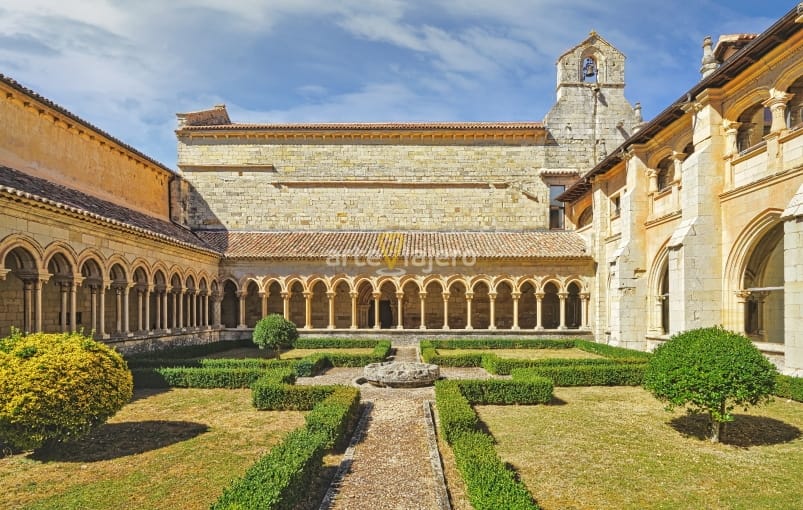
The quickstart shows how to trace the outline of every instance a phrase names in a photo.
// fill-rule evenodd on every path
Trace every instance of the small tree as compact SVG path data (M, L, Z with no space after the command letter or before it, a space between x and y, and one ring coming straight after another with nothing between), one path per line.
M274 350L278 359L282 347L289 348L298 337L298 333L295 324L288 320L279 314L271 314L259 320L256 325L253 334L253 342L261 348L269 348Z
M22 450L35 449L47 443L59 442L79 437L87 433L91 428L104 422L131 400L133 388L132 375L123 359L116 351L79 333L48 334L40 333L23 336L16 331L10 336L0 340L0 443Z
M667 410L685 406L690 414L708 413L710 418L710 440L717 443L721 440L725 423L733 421L732 410L737 406L747 407L769 401L774 389L777 370L745 336L724 330L720 326L691 330L672 336L669 341L657 348L652 356L645 374L644 385L655 397L667 403Z

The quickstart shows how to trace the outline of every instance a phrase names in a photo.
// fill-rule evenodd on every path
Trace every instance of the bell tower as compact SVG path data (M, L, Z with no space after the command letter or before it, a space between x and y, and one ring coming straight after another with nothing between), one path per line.
M625 56L593 30L586 39L561 55L557 62L557 101L545 118L551 144L547 147L545 166L549 169L574 169L580 173L591 168L632 134L640 121L638 113L624 97L624 81Z

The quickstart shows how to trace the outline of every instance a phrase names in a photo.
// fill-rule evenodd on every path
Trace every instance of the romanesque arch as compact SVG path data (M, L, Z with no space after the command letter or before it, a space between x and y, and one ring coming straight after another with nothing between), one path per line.
M760 214L748 224L734 243L726 263L723 303L725 303L726 327L747 334L757 341L783 343L783 288L784 284L783 267L783 224L780 220L781 211L777 209L769 209Z

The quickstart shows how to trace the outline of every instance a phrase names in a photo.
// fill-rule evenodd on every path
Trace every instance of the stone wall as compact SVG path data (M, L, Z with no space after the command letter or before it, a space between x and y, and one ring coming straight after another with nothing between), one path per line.
M0 164L79 190L83 192L165 220L169 218L168 189L171 172L152 163L101 134L0 81Z
M548 188L539 177L544 147L497 145L470 146L366 144L359 143L294 145L270 142L260 143L252 139L179 140L179 164L188 183L187 219L190 226L197 229L268 230L492 230L496 229L515 230L543 228L547 226ZM248 168L259 164L259 169Z

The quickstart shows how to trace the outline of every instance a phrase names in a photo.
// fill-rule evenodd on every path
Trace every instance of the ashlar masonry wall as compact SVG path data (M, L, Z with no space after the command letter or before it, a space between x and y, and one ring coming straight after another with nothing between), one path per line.
M548 227L548 188L538 175L543 161L543 147L526 141L509 144L495 142L471 144L428 144L363 142L351 140L341 142L289 143L244 137L185 137L179 136L179 164L186 182L183 192L186 221L192 229L263 230L348 230L416 229L421 230L518 230Z

